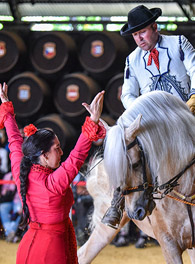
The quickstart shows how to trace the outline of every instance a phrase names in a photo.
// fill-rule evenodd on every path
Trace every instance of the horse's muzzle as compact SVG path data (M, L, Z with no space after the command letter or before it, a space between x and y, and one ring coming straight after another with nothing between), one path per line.
M137 206L133 212L130 212L127 207L126 211L127 213L127 214L130 219L140 220L140 221L144 219L146 216L151 214L154 209L156 205L154 201L152 200L148 200L145 204L145 206L139 205Z

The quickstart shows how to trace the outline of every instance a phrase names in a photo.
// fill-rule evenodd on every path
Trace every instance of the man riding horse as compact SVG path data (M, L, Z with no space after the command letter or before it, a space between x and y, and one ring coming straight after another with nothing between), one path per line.
M138 47L126 58L126 63L124 75L124 82L122 90L121 100L125 108L128 108L131 103L140 95L154 90L163 90L168 92L186 102L193 114L195 114L195 50L189 41L182 35L169 36L160 34L157 29L156 19L160 16L162 12L160 8L155 8L149 9L143 5L139 5L128 13L128 21L122 28L120 32L122 36L127 36L132 35ZM102 219L102 223L117 229L122 218L124 207L124 198L121 198L120 187L115 190L111 206L107 211Z

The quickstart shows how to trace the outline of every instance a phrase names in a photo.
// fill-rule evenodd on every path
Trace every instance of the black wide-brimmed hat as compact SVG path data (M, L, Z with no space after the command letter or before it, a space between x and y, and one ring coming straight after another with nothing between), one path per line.
M125 24L121 29L120 33L122 36L126 36L130 34L138 31L146 27L156 20L162 13L162 10L159 8L153 8L149 9L145 6L144 5L140 5L129 11L128 16L128 23Z

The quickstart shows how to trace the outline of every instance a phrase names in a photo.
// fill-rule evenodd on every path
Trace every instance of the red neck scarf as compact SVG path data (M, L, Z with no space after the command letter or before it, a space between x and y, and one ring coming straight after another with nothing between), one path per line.
M151 65L152 61L152 58L154 62L158 70L159 70L159 61L158 57L159 53L157 49L156 48L152 49L152 50L149 55L148 60L147 66Z

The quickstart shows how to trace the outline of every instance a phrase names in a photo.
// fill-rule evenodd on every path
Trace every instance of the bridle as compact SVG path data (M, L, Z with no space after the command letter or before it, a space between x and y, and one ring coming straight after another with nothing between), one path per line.
M151 199L151 189L152 185L148 183L147 175L146 170L146 161L145 154L143 150L142 146L137 137L134 140L134 141L127 145L126 149L127 151L132 148L137 144L139 148L140 152L140 159L142 167L143 183L144 184L138 185L138 186L125 189L122 193L124 195L128 195L133 192L144 191L144 192L148 192L148 195Z
M134 187L130 187L122 191L123 196L124 195L129 195L130 193L135 192L142 191L147 192L147 195L148 199L152 200L157 199L162 199L172 191L173 191L174 187L178 186L179 185L178 181L185 172L194 164L195 164L195 157L175 176L165 183L161 185L158 185L157 178L156 176L155 184L153 185L148 183L148 181L146 171L146 160L144 152L141 144L137 138L138 137L136 137L133 142L127 145L126 149L127 151L132 148L137 144L139 148L141 157L142 170L143 178L143 184ZM192 247L194 247L195 245L194 224L191 208L192 205L195 206L195 204L191 203L189 205L189 202L186 206L191 225L192 235ZM161 197L159 198L152 196L160 192L161 193ZM159 191L161 191L164 190L163 194ZM178 201L182 202L183 201L178 199ZM180 193L174 192L178 195ZM184 199L188 197L183 196L185 197ZM190 197L194 197L194 194L193 196Z
M144 191L151 187L153 188L153 194L156 194L158 190L165 190L163 193L161 198L165 198L163 197L174 189L173 188L179 185L178 181L185 172L194 164L195 164L195 157L191 160L187 166L183 169L175 176L165 183L161 185L158 185L157 181L157 177L156 176L156 181L154 185L150 184L149 183L147 178L146 169L146 161L145 154L143 150L142 146L137 137L131 143L127 145L126 149L127 151L132 148L137 144L139 148L140 152L141 158L140 158L142 166L143 182L143 184L134 187L130 187L126 189L122 192L123 195L127 195L133 192ZM154 197L153 197L153 199L159 199Z

